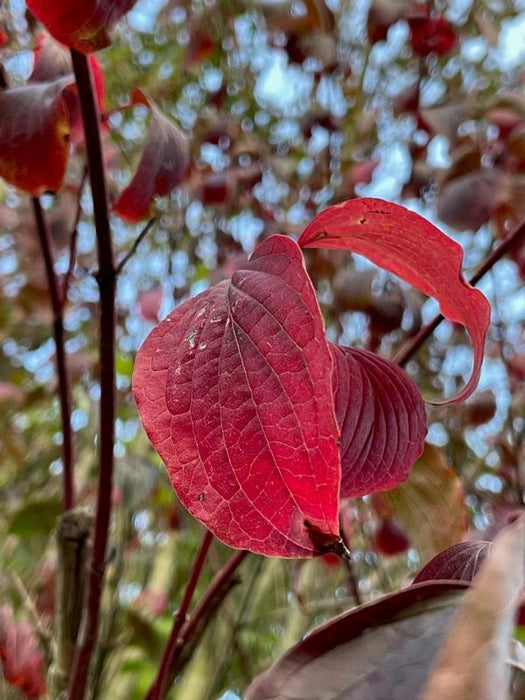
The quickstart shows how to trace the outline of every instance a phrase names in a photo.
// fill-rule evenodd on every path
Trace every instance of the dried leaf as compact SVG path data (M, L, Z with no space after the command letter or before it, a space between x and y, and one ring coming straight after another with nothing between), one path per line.
M447 466L439 449L427 443L423 454L415 464L405 482L385 495L405 529L411 542L418 550L423 559L427 560L447 547L463 539L467 529L467 512L460 480L452 469Z

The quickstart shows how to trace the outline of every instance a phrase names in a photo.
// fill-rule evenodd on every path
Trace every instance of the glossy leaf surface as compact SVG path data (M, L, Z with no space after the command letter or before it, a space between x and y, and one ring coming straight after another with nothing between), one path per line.
M163 113L151 99L141 89L136 89L133 95L132 104L143 104L151 110L151 119L149 136L136 172L132 180L122 193L113 207L117 214L127 221L136 222L148 217L155 196L165 196L182 181L189 164L189 146L186 138L174 122Z
M426 682L433 660L445 638L467 584L440 582L420 584L382 598L338 617L314 631L277 661L272 667L255 679L245 695L246 700L335 700L340 697L349 700L404 700L418 697Z
M163 459L181 502L216 535L229 545L265 554L287 557L307 557L319 552L338 539L338 506L340 475L338 433L332 399L332 361L318 304L297 244L283 236L272 236L259 246L248 263L227 280L181 305L152 332L138 352L132 384L142 420L151 441Z
M341 497L350 497L393 488L406 478L410 469L423 450L425 436L427 431L425 410L420 392L405 372L391 362L369 352L353 348L345 348L330 344L334 365L333 381L335 409L341 432Z
M47 191L57 192L63 182L68 158L70 129L70 116L66 97L72 94L74 80L72 76L62 78L55 81L31 84L18 88L8 89L0 92L0 178L32 195L37 196Z
M111 42L111 31L113 27L135 4L136 0L82 0L82 2L66 2L62 0L27 0L27 5L29 9L46 27L51 34L59 41L69 47L84 53L89 53L107 47Z
M453 403L463 401L475 390L480 376L485 338L490 318L490 307L483 294L466 283L461 272L463 252L461 247L424 218L402 206L374 198L363 198L350 200L328 208L321 212L304 231L299 241L300 246L333 249L344 249L363 255L379 266L398 276L439 301L441 312L448 320L462 324L468 331L473 345L474 361L470 378L459 394L445 403Z

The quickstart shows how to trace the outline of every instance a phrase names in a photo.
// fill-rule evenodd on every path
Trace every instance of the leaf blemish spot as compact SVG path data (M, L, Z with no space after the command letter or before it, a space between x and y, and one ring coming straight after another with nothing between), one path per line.
M200 502L204 502L206 497L204 492L201 492L198 497L198 501Z
M190 349L193 349L195 346L195 339L197 334L197 330L193 330L187 337L186 339L189 345Z

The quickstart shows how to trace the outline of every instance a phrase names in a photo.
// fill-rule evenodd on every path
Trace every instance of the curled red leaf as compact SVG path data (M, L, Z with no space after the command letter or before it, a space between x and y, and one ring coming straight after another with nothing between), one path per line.
M46 191L56 192L62 184L67 164L70 135L70 117L67 98L72 96L74 79L71 75L51 82L29 84L23 87L8 89L0 92L0 153L0 178L32 195L37 196Z
M463 253L461 246L444 234L429 221L402 206L374 198L363 198L348 201L329 207L319 214L305 230L298 243L304 247L343 249L363 255L379 266L398 276L439 301L442 314L449 320L463 325L470 335L474 352L473 366L470 378L459 394L443 403L457 403L464 400L473 393L478 383L482 364L485 339L490 319L490 307L484 295L465 281L461 272Z
M220 539L232 546L264 554L286 557L310 557L338 540L338 506L340 475L338 436L332 393L332 361L318 304L297 244L284 236L273 236L262 243L245 266L234 273L231 281L224 281L180 306L152 332L138 352L133 379L134 394L145 430L165 463L181 502Z
M131 182L121 194L114 206L114 211L126 221L136 222L149 217L154 197L166 195L181 182L186 173L189 163L189 145L187 139L173 121L167 117L143 91L137 88L133 93L132 104L143 104L151 110L151 121L148 140L145 147L137 170Z
M427 430L424 404L418 389L405 372L388 360L359 349L341 347L330 344L334 364L333 385L336 416L341 430L341 497L353 497L393 488L405 478L415 461L422 453Z
M27 5L29 9L47 28L50 33L59 41L69 47L84 53L89 53L109 46L111 42L111 32L114 26L134 5L137 0L82 0L82 2L64 2L64 0L27 0Z

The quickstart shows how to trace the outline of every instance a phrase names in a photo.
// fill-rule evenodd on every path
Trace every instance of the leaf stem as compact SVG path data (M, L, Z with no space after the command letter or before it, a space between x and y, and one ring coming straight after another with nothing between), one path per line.
M470 279L469 282L473 286L479 282L488 271L525 236L525 219L489 254ZM439 313L426 325L398 352L393 361L400 366L404 366L419 349L445 318Z
M163 700L166 691L174 681L182 652L186 645L191 643L198 634L202 627L211 617L226 594L233 584L233 575L249 552L245 550L240 550L233 555L214 577L208 588L196 606L189 620L186 620L189 605L207 553L213 536L207 531L194 564L190 579L187 586L181 606L174 621L169 640L165 650L157 677L146 695L145 700ZM210 542L206 542L210 536Z
M116 268L116 275L119 276L123 269L128 262L135 254L138 248L138 247L157 220L157 218L155 217L149 220L135 240L131 248L128 252L118 264Z
M63 317L63 305L59 290L58 280L54 270L53 242L50 227L42 209L39 197L33 197L32 202L40 244L44 261L47 282L50 294L53 317L53 331L55 346L63 441L62 446L63 468L63 507L64 511L70 510L74 505L75 501L73 465L73 442L71 424L71 397L67 369Z
M85 697L91 661L98 633L101 600L106 562L106 553L111 512L114 458L113 453L116 394L115 383L115 300L116 280L101 140L99 127L100 121L89 63L86 56L72 49L71 55L84 125L89 175L94 208L94 216L97 242L98 272L96 277L99 289L100 301L99 341L100 385L101 389L98 449L98 487L92 555L90 561L83 621L83 638L77 643L69 685L68 697L81 700Z
M146 696L147 700L162 700L165 694L169 671L172 665L180 633L187 620L188 610L205 562L208 551L213 539L212 533L208 530L206 530L199 550L192 569L180 607L175 617L173 625L168 642L165 648L159 671L157 676Z

